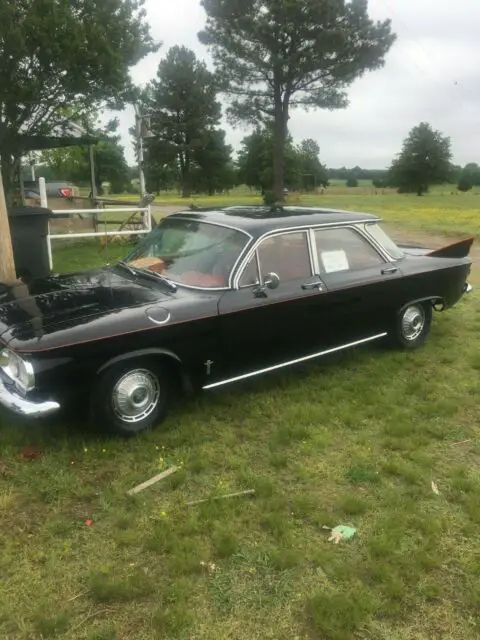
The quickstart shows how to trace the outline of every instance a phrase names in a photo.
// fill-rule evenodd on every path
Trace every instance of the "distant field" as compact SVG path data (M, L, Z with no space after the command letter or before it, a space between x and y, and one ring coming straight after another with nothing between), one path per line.
M344 184L330 186L323 195L318 194L306 195L290 194L287 199L287 204L296 205L330 207L341 209L369 212L379 215L388 223L392 223L409 229L442 233L446 235L480 235L480 190L474 190L465 194L459 193L453 185L434 189L427 195L420 197L413 195L400 195L391 190L376 190L366 181L357 188L347 189ZM192 204L199 206L226 206L238 204L262 204L262 199L258 193L252 193L247 189L233 190L229 195L217 196L194 196L185 200L173 193L160 195L155 201L155 205L175 206L187 208Z

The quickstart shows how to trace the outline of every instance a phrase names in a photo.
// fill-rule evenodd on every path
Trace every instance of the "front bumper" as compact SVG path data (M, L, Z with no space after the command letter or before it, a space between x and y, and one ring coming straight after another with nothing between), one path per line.
M54 401L49 400L45 401L34 401L28 400L20 395L13 386L5 382L4 376L0 374L0 404L18 415L26 417L37 418L50 415L60 409L60 404Z

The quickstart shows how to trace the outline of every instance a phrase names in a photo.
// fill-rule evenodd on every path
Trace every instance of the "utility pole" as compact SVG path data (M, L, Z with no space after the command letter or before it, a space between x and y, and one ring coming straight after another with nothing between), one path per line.
M135 115L135 125L138 148L139 171L140 187L141 195L143 198L146 194L146 187L144 169L144 141L155 137L150 128L150 117L148 116L142 115L140 107L138 103L134 103Z
M136 128L136 133L138 145L139 171L140 187L141 197L145 196L146 190L145 178L144 171L144 156L143 133L142 118L139 105L136 102L135 106Z
M10 283L17 280L13 252L8 215L5 198L2 175L0 170L0 283Z

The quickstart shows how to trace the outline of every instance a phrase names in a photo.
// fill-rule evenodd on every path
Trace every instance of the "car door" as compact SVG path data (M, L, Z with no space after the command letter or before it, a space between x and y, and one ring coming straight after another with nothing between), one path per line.
M308 230L276 233L262 239L250 254L235 280L234 288L223 295L219 303L219 322L223 364L222 370L227 370L229 376L239 376L281 364L305 354L309 347L305 333L309 320L309 306L312 296L317 295L317 290L309 287L313 272L313 254Z
M330 344L339 345L369 339L390 329L399 304L402 275L398 265L380 252L358 228L347 226L317 228L314 232L314 241L318 273L327 290L326 294L319 292L317 299L311 308L312 324L310 329L315 335L317 321L321 324Z

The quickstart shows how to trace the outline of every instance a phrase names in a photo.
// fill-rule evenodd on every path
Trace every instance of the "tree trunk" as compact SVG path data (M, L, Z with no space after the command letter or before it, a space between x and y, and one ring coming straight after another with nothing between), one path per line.
M2 153L0 157L0 162L3 181L3 186L5 197L6 206L9 208L13 205L15 193L15 174L18 167L19 159L14 157L8 153Z
M181 188L182 198L188 198L191 196L190 173L190 159L188 151L181 151L179 154L180 178L181 182Z
M285 143L286 137L284 113L282 103L280 96L277 96L275 102L276 102L275 109L274 144L274 155L273 159L274 177L274 184L273 191L277 202L283 202L284 198L284 173L285 151Z
M0 282L7 283L14 282L16 279L16 271L14 262L13 251L11 240L9 220L8 218L1 175L0 176Z
M191 195L191 191L190 178L189 171L187 167L186 166L182 172L182 198L189 198Z

